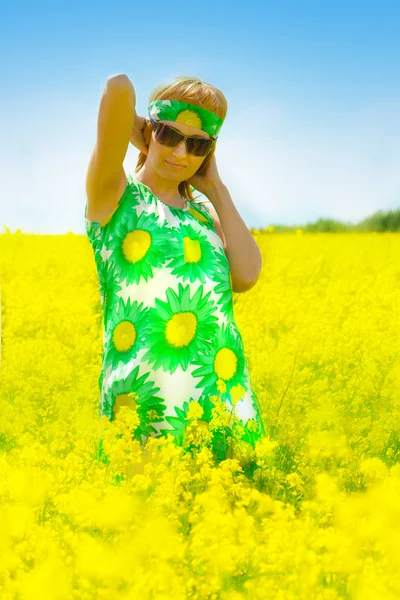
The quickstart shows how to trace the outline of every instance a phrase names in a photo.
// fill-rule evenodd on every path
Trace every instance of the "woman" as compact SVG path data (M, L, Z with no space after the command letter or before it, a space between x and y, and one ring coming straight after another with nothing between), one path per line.
M193 189L211 197L220 182L215 159L216 140L227 112L227 103L223 93L212 85L192 77L178 77L171 84L158 86L151 94L147 118L138 116L135 111L136 95L132 84L125 74L108 79L99 109L97 142L89 165L86 182L88 200L85 213L87 235L93 248L98 274L104 321L104 341L102 365L99 381L100 392L99 411L113 421L122 405L127 405L138 412L140 423L132 435L144 444L148 437L172 434L178 445L186 444L189 424L195 414L199 438L209 441L219 459L227 457L234 422L241 439L253 447L256 440L265 433L256 396L252 388L241 335L235 323L231 291L244 291L233 285L224 234L212 202L198 203L193 196ZM130 141L140 152L134 178L126 175L122 165ZM220 427L210 426L211 417L220 414Z

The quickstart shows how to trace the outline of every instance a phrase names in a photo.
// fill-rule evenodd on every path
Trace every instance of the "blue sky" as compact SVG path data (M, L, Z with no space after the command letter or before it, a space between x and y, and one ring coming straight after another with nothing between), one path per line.
M379 210L400 208L400 74L400 2L307 2L248 2L238 5L205 1L181 4L160 2L140 3L121 1L114 5L109 2L14 2L0 8L0 53L2 57L0 105L0 225L30 233L84 233L85 175L95 142L99 103L107 78L118 73L126 73L136 89L138 115L145 116L150 92L160 83L168 82L178 75L195 75L221 89L228 100L228 113L220 134L216 154L219 172L241 216L249 227L265 227L273 223L299 224L325 217L355 222ZM124 163L125 172L133 174L139 151L130 144Z

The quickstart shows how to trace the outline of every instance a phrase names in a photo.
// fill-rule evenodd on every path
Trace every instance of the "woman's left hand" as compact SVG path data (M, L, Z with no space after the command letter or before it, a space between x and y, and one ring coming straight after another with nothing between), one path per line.
M196 174L186 181L201 193L208 197L216 186L223 185L219 175L216 162L215 153L214 153L208 165L205 173L201 174Z

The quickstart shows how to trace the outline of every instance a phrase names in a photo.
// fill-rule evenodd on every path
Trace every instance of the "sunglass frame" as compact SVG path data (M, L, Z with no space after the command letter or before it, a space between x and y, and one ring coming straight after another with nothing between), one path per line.
M206 141L212 140L213 143L210 146L210 148L205 155L193 155L196 156L207 156L212 149L216 142L218 137L203 138L200 136L185 136L178 130L166 123L156 122L149 114L149 119L153 129L156 133L158 127L162 125L171 129L182 138L175 146L167 146L170 147L175 147L184 141L186 142L187 139L192 139L196 140L203 139L208 140ZM189 151L186 143L186 148L189 153Z

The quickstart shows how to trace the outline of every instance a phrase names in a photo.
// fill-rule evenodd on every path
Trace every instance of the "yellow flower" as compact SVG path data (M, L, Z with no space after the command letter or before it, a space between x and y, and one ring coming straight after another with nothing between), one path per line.
M272 440L267 437L260 438L262 439L256 441L255 448L256 456L262 459L267 458L273 455L273 450L278 446L278 442Z
M156 421L159 417L159 416L156 410L152 409L148 411L147 412L147 416L149 421Z
M194 419L198 419L202 417L204 411L201 405L196 401L190 401L189 406L189 410L185 419L186 420Z
M226 384L222 379L218 379L216 383L218 389L221 393L225 393L226 391Z
M208 422L201 420L196 420L189 424L186 429L185 434L184 445L190 444L207 446L212 440L212 433Z
M247 422L248 430L254 432L258 431L258 424L256 420L254 419L249 419Z
M240 384L236 384L238 385L232 387L230 391L233 406L234 405L235 406L239 400L240 401L245 395L245 391L244 387Z

